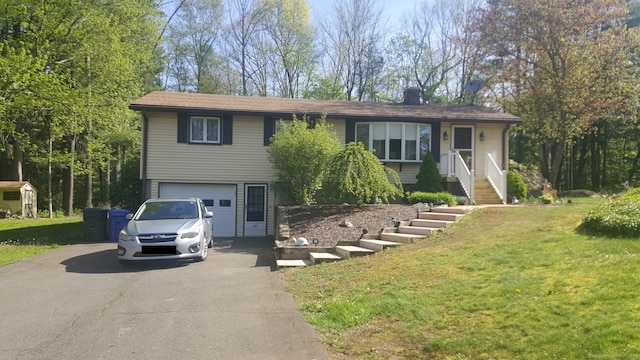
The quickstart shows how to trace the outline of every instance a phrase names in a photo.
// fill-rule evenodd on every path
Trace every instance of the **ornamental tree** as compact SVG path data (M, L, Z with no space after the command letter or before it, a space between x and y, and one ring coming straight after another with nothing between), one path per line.
M310 204L315 202L315 194L322 184L322 180L327 170L329 161L340 149L340 142L332 126L326 122L325 115L313 123L306 115L301 121L294 114L292 122L280 121L278 131L271 137L271 145L268 150L269 158L273 165L279 184L287 189L296 204Z
M366 150L363 144L351 142L331 159L323 188L329 198L336 200L346 200L353 201L357 204L370 203L379 200L387 203L390 199L403 195L402 186L398 175L394 170L387 167L370 151Z

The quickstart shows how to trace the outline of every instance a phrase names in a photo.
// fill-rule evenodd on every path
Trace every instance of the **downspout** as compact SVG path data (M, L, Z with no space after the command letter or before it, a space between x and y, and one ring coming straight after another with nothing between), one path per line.
M511 125L512 124L507 124L507 125L503 131L502 138L503 138L502 147L502 159L503 169L501 170L508 170L509 160L509 155L507 150L508 138Z
M143 122L142 127L142 137L141 160L141 172L140 174L142 182L142 193L143 197L142 201L146 201L149 197L147 179L148 145L148 126L149 120L146 111L142 111Z

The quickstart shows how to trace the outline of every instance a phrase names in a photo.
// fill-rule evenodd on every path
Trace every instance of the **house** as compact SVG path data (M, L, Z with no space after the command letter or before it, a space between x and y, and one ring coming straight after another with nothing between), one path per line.
M0 181L0 209L8 210L13 214L17 214L29 218L33 218L37 217L37 190L29 182L23 181Z
M439 166L443 179L451 189L478 203L483 201L504 202L506 195L506 172L508 165L509 126L522 122L519 117L471 105L420 104L419 90L411 88L405 92L405 103L380 103L257 97L167 92L152 92L132 102L129 107L143 114L141 169L145 197L200 196L214 213L214 237L274 235L274 210L280 199L274 186L276 179L267 152L270 137L275 133L277 120L307 115L314 119L326 114L328 122L333 124L340 140L345 143L358 140L375 150L381 161L396 171L407 188L414 184L424 152L429 149Z

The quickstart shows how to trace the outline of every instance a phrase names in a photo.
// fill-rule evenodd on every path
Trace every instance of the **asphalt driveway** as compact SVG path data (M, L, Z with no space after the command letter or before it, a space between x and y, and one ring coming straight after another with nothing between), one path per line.
M123 267L116 261L115 243L85 244L68 246L40 256L0 267L0 359L273 359L329 359L310 325L305 322L275 269L270 242L263 239L230 239L217 241L205 262L153 262Z

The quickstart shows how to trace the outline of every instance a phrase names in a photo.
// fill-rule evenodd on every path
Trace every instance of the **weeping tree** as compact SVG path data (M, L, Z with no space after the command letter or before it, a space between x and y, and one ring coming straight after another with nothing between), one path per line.
M330 199L343 201L348 200L358 204L371 203L377 201L389 202L389 200L403 195L402 186L398 175L394 170L387 167L371 152L367 150L361 142L356 143L351 142L332 158L329 165L323 188Z

